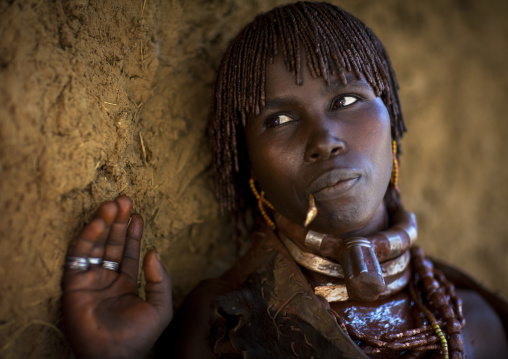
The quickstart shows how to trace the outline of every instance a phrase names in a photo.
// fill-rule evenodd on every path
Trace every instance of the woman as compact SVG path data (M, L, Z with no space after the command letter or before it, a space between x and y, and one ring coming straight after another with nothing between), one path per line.
M160 352L189 358L282 357L412 358L419 357L503 357L508 351L503 325L506 325L506 304L447 267L438 268L413 245L417 233L414 217L403 209L397 189L399 142L405 129L399 105L395 75L383 45L365 25L342 9L325 3L296 3L277 8L256 18L235 38L226 53L218 73L210 123L221 204L229 209L239 230L256 206L265 223L253 227L253 248L219 279L203 282L189 295L170 328L160 339ZM102 356L116 346L125 357L143 354L157 338L170 316L168 279L152 252L146 257L147 303L137 300L134 281L141 222L135 215L125 241L124 258L120 261L129 210L129 199L121 198L100 208L96 219L87 226L71 253L69 265L75 273L67 274L64 301L68 325L80 330L71 330L71 339L80 354L93 355L84 343L100 338ZM113 308L98 290L83 296L79 275L92 286L102 279L113 297ZM103 258L107 267L121 261L120 275L99 267L88 271L90 259ZM456 291L443 271L471 289ZM128 284L123 297L115 287L124 281ZM78 303L90 310L77 314ZM110 314L112 307L119 316Z

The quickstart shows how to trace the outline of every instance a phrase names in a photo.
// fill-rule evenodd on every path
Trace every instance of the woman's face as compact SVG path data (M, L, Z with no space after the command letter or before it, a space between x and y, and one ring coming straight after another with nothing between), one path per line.
M384 220L383 198L390 179L392 164L390 119L387 109L381 99L377 97L364 79L358 80L351 74L347 74L348 83L344 85L337 76L332 78L328 86L322 78L313 79L305 64L303 71L303 86L296 85L294 76L286 70L280 55L267 67L266 80L266 104L259 115L250 114L245 131L252 175L276 210L292 221L303 224L308 207L309 193L314 195L319 214L309 227L320 232L348 235L367 235L374 222Z

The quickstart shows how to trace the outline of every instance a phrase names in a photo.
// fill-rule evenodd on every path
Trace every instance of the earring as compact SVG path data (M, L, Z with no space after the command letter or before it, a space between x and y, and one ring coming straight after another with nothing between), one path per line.
M264 191L261 191L261 195L256 189L254 179L251 177L249 181L249 184L253 193L257 200L259 209L261 213L261 214L271 229L275 229L276 228L275 224L268 215L265 210L263 204L266 204L270 209L274 210L274 207L268 200L264 198Z
M306 219L304 223L304 227L308 227L308 226L316 217L318 213L318 211L315 203L314 196L311 194L309 194L309 208L307 212Z
M397 143L394 139L392 142L393 163L393 164L391 176L391 180L390 181L396 190L397 191L399 191L398 184L399 170L399 166L397 158Z

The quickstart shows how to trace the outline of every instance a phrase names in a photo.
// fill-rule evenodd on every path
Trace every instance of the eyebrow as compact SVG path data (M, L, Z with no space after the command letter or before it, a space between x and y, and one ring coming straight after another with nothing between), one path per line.
M343 88L347 86L348 88L360 90L370 90L371 86L362 78L358 79L353 76L346 76L347 84L344 84L340 78L337 78L329 81L329 85L326 87L324 92L327 93L333 92Z
M281 107L292 104L297 102L297 101L296 97L292 96L289 96L285 97L278 97L265 102L265 106L261 109L261 113L267 110L275 109Z
M348 84L344 84L340 78L338 78L331 80L328 86L324 89L324 94L326 94L337 91L347 86L349 88L354 91L355 90L371 90L371 86L363 79L358 79L351 75L346 75L347 83ZM284 106L293 104L297 102L297 98L293 96L288 96L286 97L279 97L266 101L265 104L261 110L261 113L267 110L276 109Z

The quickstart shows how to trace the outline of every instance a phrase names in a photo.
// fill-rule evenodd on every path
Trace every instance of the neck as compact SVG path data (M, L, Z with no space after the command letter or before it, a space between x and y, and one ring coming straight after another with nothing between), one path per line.
M390 214L392 227L383 231L387 226L386 211L384 205L377 215L377 221L370 221L375 224L370 229L362 232L371 234L365 237L358 237L359 232L355 232L356 236L338 237L309 231L303 227L288 220L278 213L275 217L280 238L288 238L294 245L290 243L288 248L297 262L312 271L314 264L307 266L302 262L301 258L307 258L320 256L330 258L304 260L310 263L325 262L330 260L338 265L344 273L342 279L347 287L348 297L363 300L374 300L387 291L387 285L383 277L390 274L379 265L397 259L402 260L403 254L408 254L408 250L416 238L416 222L413 214L405 211L402 206L390 207ZM334 263L328 263L324 267L332 267ZM403 266L406 269L408 260Z
M355 237L361 237L366 238L370 237L375 234L388 228L389 222L389 217L387 209L383 201L375 212L373 216L361 228L337 235L332 236L339 239L344 240ZM338 243L328 243L328 246L333 246ZM323 250L331 249L325 247L323 247ZM320 254L327 256L325 252ZM331 232L326 234L332 234Z
M346 239L360 237L368 239L375 234L387 229L389 223L387 210L384 204L379 206L371 220L364 226L360 229L341 234L337 236L330 233L323 233L322 241L319 247L309 247L306 241L307 235L310 231L306 228L291 221L286 218L279 213L275 213L276 226L278 230L287 236L299 246L314 254L325 257L334 259L338 261L338 250Z

